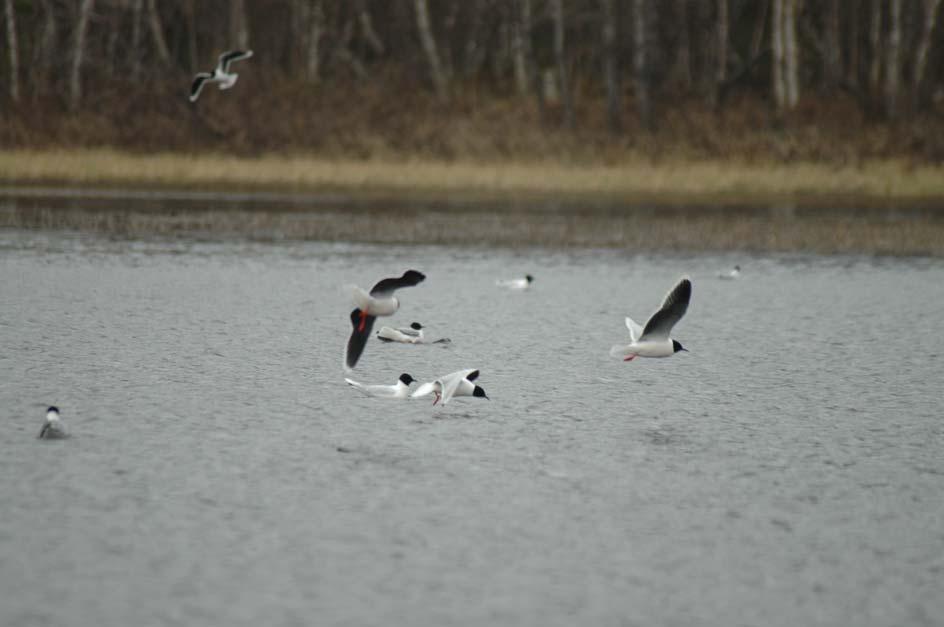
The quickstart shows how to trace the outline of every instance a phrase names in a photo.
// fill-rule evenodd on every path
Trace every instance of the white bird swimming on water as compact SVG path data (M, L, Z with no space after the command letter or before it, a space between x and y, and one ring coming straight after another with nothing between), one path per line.
M480 374L478 369L467 369L445 375L433 381L422 384L411 394L411 398L420 398L433 394L437 395L432 405L437 404L441 399L444 406L455 396L470 396L490 400L483 388L474 383Z
M733 280L739 278L741 270L739 265L735 265L731 270L727 271L723 271L719 273L718 278L725 280Z
M59 439L67 437L67 433L61 420L58 408L54 406L50 406L47 410L45 421L41 430L38 436L39 439Z
M353 329L347 345L345 363L346 369L353 369L363 351L371 332L376 317L393 315L399 308L399 300L392 294L398 289L417 285L425 279L425 275L415 270L407 270L401 277L384 279L375 284L369 293L361 288L353 286L352 291L353 300L356 307L350 314Z
M669 337L671 330L686 313L691 297L692 285L689 278L683 277L673 289L666 296L660 309L651 316L643 328L627 316L625 322L630 334L630 345L614 345L610 351L610 356L621 357L625 361L630 361L637 357L668 357L680 351L688 351L679 342Z
M234 51L227 51L220 55L217 66L212 73L203 72L196 74L191 86L189 100L194 103L198 98L202 90L205 83L212 82L219 83L219 90L231 89L238 79L238 74L228 71L232 62L250 58L253 54L252 50L241 51L236 50Z
M533 281L533 276L528 273L525 277L495 281L497 286L514 290L524 290L528 289Z
M430 341L426 339L423 326L417 322L413 322L408 328L394 328L386 326L381 327L377 334L378 339L387 342L393 342L413 344L422 344L449 343L452 341L448 338L442 338Z
M345 377L345 381L351 386L361 391L369 396L392 399L405 399L409 397L409 386L416 380L410 375L404 372L398 379L397 383L393 385L366 385Z

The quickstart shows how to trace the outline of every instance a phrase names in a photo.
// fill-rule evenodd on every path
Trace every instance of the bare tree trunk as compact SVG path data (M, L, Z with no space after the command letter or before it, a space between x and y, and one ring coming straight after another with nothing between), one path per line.
M140 48L141 32L141 17L143 4L143 0L132 0L131 6L132 14L132 26L130 50L131 62L130 74L132 80L136 80L140 72L141 62L141 52Z
M305 72L306 80L313 83L320 82L320 69L321 51L320 44L325 32L325 14L322 0L316 0L309 5L309 0L298 0L305 5L301 9L305 45Z
M249 47L249 32L245 0L230 0L230 45L243 51Z
M860 81L859 73L860 63L859 24L860 2L853 2L849 8L848 28L849 34L849 43L848 60L846 66L846 81L854 87L858 86Z
M836 88L842 75L841 58L840 25L840 0L829 0L827 10L825 24L824 81L826 89L830 91Z
M519 96L527 95L529 83L529 70L528 66L529 60L527 53L530 41L530 0L518 0L513 8L511 42L515 83Z
M647 29L647 7L646 0L633 0L633 10L634 32L633 42L634 48L634 65L635 93L637 109L642 126L649 131L652 127L652 119L649 86L649 75L647 48L648 44L646 35Z
M784 0L784 37L786 96L787 105L791 110L798 104L799 96L799 49L797 45L796 24L796 12L797 0Z
M881 0L872 0L871 6L869 40L870 44L870 52L869 89L874 99L877 95L881 78L881 64L882 56L881 45L882 23L882 11Z
M622 131L621 110L621 85L618 58L617 27L618 17L614 4L614 0L602 0L603 18L602 38L603 42L604 70L607 92L607 114L609 130L614 134L618 134Z
M689 10L689 0L676 0L675 11L679 27L679 34L675 65L673 71L674 77L678 82L679 86L686 92L690 90L692 85L691 52L691 42Z
M901 18L902 0L890 0L890 24L887 48L885 86L885 97L886 113L891 120L897 117L899 88L901 67L900 56L902 20Z
M780 113L786 109L785 58L784 31L784 3L789 0L772 0L772 52L773 56L772 69L772 85L776 107Z
M188 52L191 73L195 73L199 64L199 58L198 41L196 23L196 11L195 0L183 0L182 6L185 16L187 32Z
M430 67L431 78L438 97L442 100L446 100L448 96L448 80L444 72L433 34L429 14L427 0L414 0L417 25L422 46Z
M385 47L373 26L373 21L365 0L359 0L358 5L358 17L364 38L367 43L375 54L382 55L385 51Z
M170 63L170 55L163 32L163 28L158 10L156 4L156 0L147 0L148 4L148 19L151 32L160 62L166 65Z
M717 0L717 50L718 52L716 74L716 82L719 86L727 80L727 66L728 50L729 28L729 21L728 0Z
M471 10L471 16L468 22L467 29L467 35L464 52L464 76L471 77L478 73L488 51L480 40L483 5L483 0L473 0Z
M76 27L70 76L69 105L73 111L77 108L81 100L82 95L81 82L81 66L84 59L86 36L89 19L94 5L94 0L82 0L80 8L78 23Z
M564 114L563 120L565 127L571 129L575 127L575 118L573 96L568 73L565 51L565 19L563 5L563 0L553 0L551 4L554 27L554 49L557 66L557 74L561 97L563 102Z
M760 56L763 43L763 38L769 10L770 4L769 0L760 0L760 8L752 34L750 50L750 62L753 64L756 59Z
M7 38L9 54L10 70L10 97L14 102L18 102L20 94L19 71L19 51L17 41L16 25L14 9L12 0L5 0L5 10L7 29Z
M922 32L915 58L913 80L912 80L915 99L917 102L919 93L926 69L928 55L932 42L932 35L936 26L937 15L941 0L924 0L924 11L922 23Z
M43 0L42 5L44 14L42 31L38 38L39 42L33 54L34 65L39 71L34 73L33 85L41 84L46 87L49 72L52 67L55 56L57 25L52 0Z

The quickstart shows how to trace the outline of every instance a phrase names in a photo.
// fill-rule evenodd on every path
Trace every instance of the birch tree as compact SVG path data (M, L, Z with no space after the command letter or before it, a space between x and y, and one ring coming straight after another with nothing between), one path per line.
M565 18L563 0L553 0L551 6L554 29L554 52L557 68L557 80L563 106L563 122L565 127L572 130L575 126L575 117L573 97L565 52Z
M148 21L158 58L163 65L168 65L170 62L170 55L163 31L163 27L156 4L156 0L147 0L148 6Z
M912 84L915 98L917 102L927 65L927 59L931 46L941 0L924 0L923 5L922 25L920 41L915 54L914 70L912 80Z
M772 0L772 38L773 60L772 68L773 90L777 107L780 112L792 109L797 105L799 98L799 69L798 50L796 36L796 0Z
M886 115L890 118L896 118L898 111L898 102L900 75L901 70L900 57L902 18L901 20L902 0L890 0L889 23L885 73L885 87L884 91Z
M78 22L75 30L72 61L70 76L69 103L70 108L74 110L78 107L82 97L81 76L81 68L86 50L86 33L90 16L94 5L94 0L82 0L81 2Z
M446 100L448 96L448 81L444 71L432 30L427 0L414 0L415 16L421 44L429 66L431 77L437 96L442 100Z
M652 121L648 72L647 37L647 0L633 0L633 57L635 92L637 110L642 126L647 129L652 129Z
M15 14L12 0L5 0L5 10L10 71L10 97L15 102L19 101L20 94L19 71L19 51L17 42L17 38Z
M603 44L604 70L607 94L607 117L610 131L615 134L620 132L622 127L621 118L621 85L618 58L617 29L618 18L614 4L614 0L602 0L603 18L602 36Z
M511 43L515 83L518 94L522 96L528 93L530 81L529 76L531 25L531 13L530 0L517 0L512 20Z
M246 50L249 46L249 31L245 0L230 0L230 18L229 22L230 32L230 45L240 50Z

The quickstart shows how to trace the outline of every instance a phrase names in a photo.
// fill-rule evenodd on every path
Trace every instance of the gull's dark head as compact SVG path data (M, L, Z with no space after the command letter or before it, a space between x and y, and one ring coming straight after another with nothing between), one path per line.
M529 274L528 273L525 277L527 281L530 285L531 282L533 282L533 276Z
M735 271L739 272L741 270L739 265L735 265L734 268Z
M688 352L688 350L683 347L677 340L672 340L673 344L674 353L681 352L679 351L684 351Z
M399 376L399 381L408 386L416 380L409 374L404 373Z
M413 322L412 324L411 322L410 328L411 328L418 331L422 329L423 328L421 324L417 322Z
M486 400L490 400L486 394L483 388L477 385L474 388L472 396L480 398L485 398Z
M47 410L47 414L51 412L53 412L57 414L59 414L59 409L55 406L50 406Z

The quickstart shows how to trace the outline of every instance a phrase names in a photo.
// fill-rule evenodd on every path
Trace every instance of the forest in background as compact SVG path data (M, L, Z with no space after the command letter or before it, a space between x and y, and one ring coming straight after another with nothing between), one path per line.
M863 160L903 157L916 162L944 163L944 31L939 23L941 0L3 0L0 148L111 147L141 151L209 151L248 155L291 152L355 158L545 159L586 162L617 161L628 154L655 159L679 157L853 163ZM235 48L253 48L255 56L234 66L241 78L231 91L206 88L196 104L186 99L193 73L212 69L220 52Z

